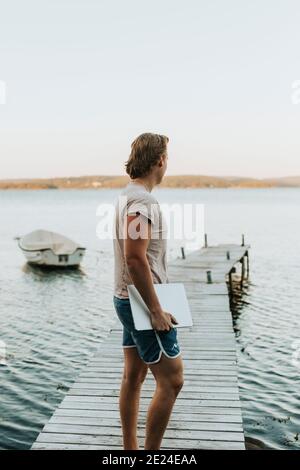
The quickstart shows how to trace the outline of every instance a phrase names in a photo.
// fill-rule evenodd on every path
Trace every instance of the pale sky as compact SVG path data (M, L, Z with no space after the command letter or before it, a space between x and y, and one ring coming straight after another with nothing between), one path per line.
M300 1L293 0L135 0L0 0L0 80L6 84L6 102L0 106L0 178L71 176L99 174L124 174L124 163L128 157L132 140L142 132L157 132L170 137L168 174L195 174L264 177L300 175L300 105L292 102L292 84L300 78Z

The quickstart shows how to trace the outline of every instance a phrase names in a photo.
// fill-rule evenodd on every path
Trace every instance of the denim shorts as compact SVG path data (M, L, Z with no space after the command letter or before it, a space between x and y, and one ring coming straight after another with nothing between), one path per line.
M123 339L122 344L123 348L127 348L136 347L140 358L147 364L154 364L160 361L163 352L167 358L177 358L181 353L177 338L177 330L175 326L168 331L144 330L136 330L135 328L129 299L121 299L113 295L113 302L118 317L123 327Z

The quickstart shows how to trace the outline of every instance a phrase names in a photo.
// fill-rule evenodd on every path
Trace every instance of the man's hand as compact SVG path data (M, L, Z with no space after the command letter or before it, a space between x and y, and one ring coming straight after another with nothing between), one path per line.
M151 323L153 327L154 330L161 331L170 331L171 328L173 328L173 324L178 324L178 323L174 316L171 314L162 310L159 313L155 314L151 314Z

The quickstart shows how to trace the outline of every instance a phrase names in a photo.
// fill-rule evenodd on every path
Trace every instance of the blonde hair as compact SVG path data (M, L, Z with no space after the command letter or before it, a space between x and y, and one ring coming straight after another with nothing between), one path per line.
M126 164L125 162L126 173L133 179L146 176L154 165L158 162L161 157L167 153L167 144L169 140L168 136L152 133L143 133L134 140L131 145L131 152Z

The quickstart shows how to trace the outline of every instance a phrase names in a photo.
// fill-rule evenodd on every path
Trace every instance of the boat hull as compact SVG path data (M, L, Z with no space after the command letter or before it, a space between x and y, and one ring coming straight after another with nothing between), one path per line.
M52 266L59 267L78 266L81 262L83 258L85 250L81 248L76 249L72 254L55 254L51 249L37 250L28 251L28 250L21 249L28 263L41 266Z

